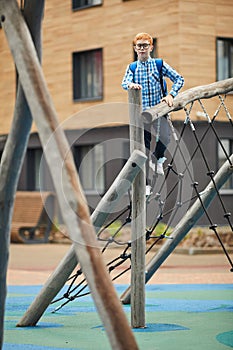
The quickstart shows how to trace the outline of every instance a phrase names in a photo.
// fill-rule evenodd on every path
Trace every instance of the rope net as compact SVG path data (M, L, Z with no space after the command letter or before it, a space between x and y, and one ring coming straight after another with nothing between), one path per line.
M203 145L208 135L211 136L211 141L216 140L217 144L229 166L232 167L231 153L230 149L226 149L223 140L219 137L216 126L217 119L228 123L228 127L233 131L233 126L232 119L225 102L226 96L220 95L216 97L219 100L217 109L212 117L210 117L204 105L203 100L199 99L183 108L185 119L179 135L175 129L172 122L169 117L169 123L175 147L170 150L171 159L165 170L165 176L162 177L154 173L150 180L153 190L152 194L146 198L147 210L153 211L149 221L145 234L146 243L146 257L151 250L163 240L172 239L171 233L176 225L187 210L197 199L199 201L203 211L203 215L207 220L209 228L215 235L223 251L230 266L230 271L233 272L233 265L232 260L221 238L218 226L214 221L203 202L202 197L203 188L199 190L199 185L195 178L194 172L192 166L194 159L198 156L204 165L197 170L212 183L216 192L215 202L219 203L222 217L225 223L226 229L232 233L233 228L230 208L227 208L224 202L224 197L218 189L214 178L215 172L212 166L211 161L205 154L205 148ZM111 256L107 264L107 268L112 278L112 282L118 279L123 275L130 271L131 245L130 236L126 234L126 240L124 237L123 231L130 226L131 218L131 193L128 192L128 205L104 226L98 231L97 237L104 255L110 247L116 247L119 249L111 249ZM78 263L76 271L69 278L65 293L61 296L52 301L52 304L59 303L53 312L57 311L73 300L86 295L90 293L85 277L82 272L81 266ZM196 103L201 110L206 126L203 134L199 135L193 121L192 121ZM191 131L192 140L189 140L192 150L187 153L182 145L182 141L187 130ZM171 187L166 186L172 176ZM175 200L171 200L172 196Z

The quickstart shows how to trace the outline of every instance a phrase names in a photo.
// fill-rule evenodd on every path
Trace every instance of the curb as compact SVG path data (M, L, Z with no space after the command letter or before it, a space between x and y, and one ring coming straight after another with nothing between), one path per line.
M181 248L177 247L174 251L174 253L179 254L193 255L210 254L224 254L224 253L223 249L219 248L195 248L197 247ZM226 246L227 253L231 254L232 252L233 254L233 248L227 248Z

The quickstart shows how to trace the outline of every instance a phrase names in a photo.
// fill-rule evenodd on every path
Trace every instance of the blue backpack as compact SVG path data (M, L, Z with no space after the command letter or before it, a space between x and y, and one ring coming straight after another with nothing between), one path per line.
M158 58L159 59L155 59L155 62L159 73L161 89L162 89L163 96L166 96L167 94L167 85L165 79L164 79L162 74L163 60ZM137 61L133 61L129 66L130 69L133 73L134 75L137 65Z

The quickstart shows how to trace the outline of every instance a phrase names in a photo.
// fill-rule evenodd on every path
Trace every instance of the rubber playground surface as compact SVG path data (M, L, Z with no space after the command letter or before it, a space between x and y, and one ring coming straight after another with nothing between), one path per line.
M200 255L186 255L173 253L154 276L146 287L146 329L132 329L140 350L174 350L183 349L192 350L196 349L205 350L225 350L233 348L233 276L228 262L223 254ZM63 257L69 248L67 245L56 244L38 245L13 245L11 247L8 277L8 293L6 305L4 341L3 350L19 349L30 350L74 349L85 350L104 350L111 349L109 341L93 302L91 294L74 300L55 313L52 312L57 305L50 305L38 323L36 327L16 327L16 325L39 292L42 286ZM128 285L129 276L124 276L114 284L120 297ZM130 323L130 305L122 305L126 315ZM59 294L64 294L66 287Z

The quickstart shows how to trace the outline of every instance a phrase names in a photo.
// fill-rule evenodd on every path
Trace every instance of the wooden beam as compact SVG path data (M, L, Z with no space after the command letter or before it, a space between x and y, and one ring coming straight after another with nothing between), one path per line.
M78 257L91 291L96 306L106 330L110 342L113 349L138 349L138 347L109 276L104 264L97 242L94 228L91 221L87 204L78 177L70 148L63 131L59 125L57 115L44 78L43 74L30 34L17 5L16 0L0 0L0 14L1 22L17 68L22 86L30 109L38 130L43 148L46 150L45 155L50 170L64 222L75 247L75 251ZM49 146L47 145L50 139Z
M20 174L26 151L32 123L32 117L22 88L19 81L17 81L16 88L17 93L12 124L9 132L1 159L0 174L0 245L1 249L0 260L0 341L0 348L2 348L4 328L4 318L6 291L6 281L10 241L10 229L14 204L14 200ZM41 45L41 25L44 9L44 0L31 0L24 3L24 10L23 14L33 39L38 56L40 59Z
M202 86L199 86L192 88L180 93L175 97L173 106L169 107L165 102L163 102L150 109L143 112L142 114L142 118L146 123L150 123L158 118L163 116L173 111L177 111L182 109L188 104L196 100L201 99L206 99L211 98L218 95L225 94L229 93L229 92L233 91L233 78L220 81L210 84Z
M146 207L145 184L145 165L132 184L132 212L131 235L131 312L131 326L134 328L145 328L145 259L146 241L145 237L146 227ZM131 152L138 149L145 153L144 138L144 126L140 117L141 113L141 90L128 90L130 125L130 146Z
M74 245L73 244L67 253L44 285L40 292L18 323L17 326L22 327L36 324L46 309L67 281L70 275L77 265L78 261L75 251ZM112 211L124 194L129 190L134 179L142 167L146 160L146 156L140 151L134 151L121 171L109 189L103 197L96 208L91 217L94 226L97 232L105 222L108 216Z

